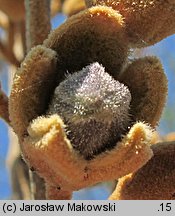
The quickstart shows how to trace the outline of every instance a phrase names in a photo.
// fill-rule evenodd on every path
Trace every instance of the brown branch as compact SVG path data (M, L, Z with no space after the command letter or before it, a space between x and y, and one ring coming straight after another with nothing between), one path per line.
M7 41L8 45L8 50L12 52L13 52L14 41L15 29L15 24L13 22L9 21L9 26L7 34L8 35L7 39L8 37L8 43Z
M3 119L10 125L9 115L8 104L8 98L5 93L1 90L1 84L0 86L0 117Z
M27 51L28 51L34 46L41 44L47 37L51 29L50 18L50 0L25 0L26 18L26 39ZM31 196L35 199L45 199L45 187L44 180L41 178L36 174L30 173L31 185Z
M1 40L0 42L0 52L6 60L7 61L11 64L17 67L21 64L20 63L17 59L11 49L10 51L9 49Z
M31 48L32 47L42 43L47 37L49 32L50 32L51 27L50 20L50 0L25 0L26 16L26 28L27 50L30 50Z
M0 7L1 11L3 11L10 19L11 20L15 22L17 22L23 19L24 19L24 0L16 0L18 1L10 0L0 0Z

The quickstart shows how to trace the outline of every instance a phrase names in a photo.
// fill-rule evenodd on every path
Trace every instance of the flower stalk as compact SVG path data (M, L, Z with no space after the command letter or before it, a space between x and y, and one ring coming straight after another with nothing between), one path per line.
M50 18L50 0L25 0L26 18L26 43L27 51L28 51L33 47L37 45L42 43L47 37L51 29ZM31 198L34 199L45 199L45 188L43 180L37 174L33 173L29 170L30 181L31 193Z
M42 43L47 37L49 32L50 32L51 27L50 20L50 0L25 0L26 16L26 32L27 46L27 50L30 50L32 47Z

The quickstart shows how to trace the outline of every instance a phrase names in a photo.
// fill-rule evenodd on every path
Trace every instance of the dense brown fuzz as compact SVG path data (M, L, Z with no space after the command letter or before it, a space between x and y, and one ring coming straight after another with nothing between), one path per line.
M126 57L128 49L127 45L122 43L116 45L115 40L118 39L124 40L123 23L122 17L111 9L104 7L94 8L80 14L69 19L69 22L56 30L57 31L52 32L45 44L47 45L51 43L50 48L55 49L56 52L43 46L39 46L32 50L28 55L18 71L15 78L10 99L10 116L15 132L21 137L27 134L26 128L31 120L44 113L46 109L52 92L55 87L56 76L58 79L62 71L69 71L73 72L74 64L76 68L81 68L81 64L86 64L87 61L93 61L96 59L102 62L104 61L107 69L113 74L118 73ZM86 38L90 39L90 43L88 47ZM80 40L76 37L80 34ZM15 111L12 111L13 107L16 107ZM66 53L65 44L68 48ZM107 24L111 24L110 29ZM104 31L103 31L105 25L106 30ZM106 24L102 22L106 20ZM77 41L77 45L75 45L75 41ZM85 20L87 25L84 25ZM56 65L60 65L57 68ZM105 52L107 50L110 52Z
M139 120L144 121L150 124L154 127L156 126L159 120L166 101L167 91L167 80L160 62L156 57L145 57L145 58L134 60L128 67L119 77L119 81L123 83L128 87L130 91L132 96L131 107L131 113L134 119L135 120Z
M122 66L126 59L128 52L128 44L127 39L125 36L124 28L124 24L122 16L117 12L107 7L94 7L83 11L71 17L63 24L58 28L51 33L48 38L44 43L45 46L52 49L56 51L58 55L58 61L59 67L66 71L70 73L81 70L84 67L94 62L98 62L104 66L108 72L112 75L118 74Z
M157 144L152 146L153 153L154 155L150 161L135 173L126 176L120 179L116 188L116 189L109 199L114 200L175 200L175 159L174 161L175 155L175 141L171 142L166 142Z
M1 118L7 122L9 124L10 122L9 117L8 102L8 98L5 93L1 90L1 83L0 85L0 118Z
M102 181L106 181L109 179L116 179L120 177L126 175L123 173L130 173L131 170L135 170L134 172L142 167L152 156L152 151L150 148L150 144L152 133L152 131L150 127L140 122L138 122L132 127L127 135L123 137L122 141L118 143L117 144L115 148L109 151L107 151L98 156L93 160L92 159L89 163L88 170L89 176L91 173L91 178L99 182L101 178L105 179Z
M140 47L153 44L174 32L173 20L175 15L174 0L150 0L146 1L134 0L105 0L101 1L91 0L104 5L86 9L68 18L65 23L50 33L47 39L40 45L31 50L16 73L10 97L9 106L10 118L13 127L19 138L24 159L45 181L47 189L47 199L70 199L73 191L101 182L120 178L117 188L110 199L123 199L127 198L144 199L159 198L174 199L174 161L175 143L156 144L150 147L153 140L152 130L149 125L155 127L159 120L165 103L167 92L167 81L159 60L154 57L146 57L142 59L135 60L127 66L128 51L131 46ZM55 92L59 97L60 91L56 92L63 80L75 75L80 70L94 62L101 64L110 75L128 89L131 94L131 104L126 113L132 121L132 125L126 123L126 131L119 130L119 137L110 148L105 148L93 157L83 157L82 152L75 148L66 130L68 125L65 119L61 116L62 108L56 114L47 112ZM87 109L83 108L83 114L88 115L97 110L93 105L99 105L103 100L98 103L90 104ZM91 85L82 85L84 89L80 92L83 100L87 92L95 92ZM100 146L104 139L100 140L100 135L106 133L110 136L104 127L95 138L99 141ZM82 137L91 130L83 131L71 124L78 135L82 131ZM68 103L69 98L64 97L65 89L63 89L63 98L70 108L75 101ZM105 123L104 112L99 112L98 117ZM82 111L81 107L76 106L78 113ZM56 108L59 103L55 100L53 104ZM82 84L76 78L73 83ZM127 103L126 98L120 98L122 102ZM71 82L68 88L75 89ZM91 83L93 79L88 79L87 84ZM123 179L120 177L133 173ZM113 85L110 80L108 89ZM75 111L73 106L71 119ZM110 137L114 138L116 130ZM111 113L107 112L107 120ZM119 120L120 124L122 119L120 114ZM154 151L154 158L150 159ZM95 127L90 125L92 131ZM130 107L131 113L127 113ZM66 76L67 72L72 74ZM100 90L103 88L97 85ZM108 102L112 102L110 97ZM66 112L65 117L68 117Z
M115 10L119 11L125 19L127 32L129 37L130 37L130 41L134 47L142 47L152 45L158 42L166 37L175 33L175 24L174 26L175 18L175 1L155 0L146 0L148 1L132 0L91 0L92 4L102 5L106 5L111 7Z
M48 102L50 98L50 95L54 87L55 80L56 66L56 54L53 50L40 46L38 46L31 50L21 65L17 72L16 72L12 89L9 102L10 120L12 121L12 125L15 131L20 138L25 134L30 121L38 116L42 114L46 111Z
M65 0L63 4L63 8L62 9L64 14L65 14L69 17L85 9L86 9L85 1L83 0Z
M31 120L40 115L45 113L51 95L58 81L63 78L65 71L74 72L74 70L80 69L88 63L96 60L106 66L106 70L113 74L113 75L118 74L127 55L128 49L127 42L123 44L124 37L123 26L123 19L118 13L109 8L105 7L96 8L87 10L74 16L59 28L51 33L45 44L48 48L44 46L38 46L31 50L18 70L15 77L10 98L10 116L15 131L20 137L26 133L26 128ZM116 38L118 38L118 43L116 43ZM14 111L13 107L17 107Z
M58 115L53 115L46 118L40 117L31 123L28 129L29 136L24 139L23 152L25 158L30 167L35 167L39 175L44 178L47 184L51 185L55 188L60 187L62 191L74 191L100 182L118 178L131 172L134 172L144 165L152 156L152 152L150 148L150 143L152 131L148 126L142 123L137 123L132 127L127 135L112 150L104 152L93 159L89 161L84 159L76 150L74 150L70 142L67 138L64 129L64 124Z
M38 167L38 172L41 176L45 178L46 182L50 182L52 184L60 184L60 186L64 191L68 187L75 181L81 176L81 172L83 172L85 164L81 158L82 158L77 152L73 151L72 145L70 143L65 134L64 129L65 126L59 116L54 115L47 118L45 117L40 117L31 123L28 129L29 137L25 138L23 147L24 147L23 151L26 157L27 162L29 162L30 166ZM48 167L49 171L50 172L45 168ZM72 183L69 183L70 180Z

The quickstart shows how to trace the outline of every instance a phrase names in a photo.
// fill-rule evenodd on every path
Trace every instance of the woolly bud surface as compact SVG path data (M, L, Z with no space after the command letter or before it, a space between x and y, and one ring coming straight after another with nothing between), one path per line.
M104 67L97 63L92 63L84 68L80 71L70 75L62 82L56 88L48 110L48 114L57 114L62 118L66 125L67 136L71 140L72 146L76 149L87 159L91 159L95 155L115 145L117 141L121 138L121 136L126 130L130 120L129 115L129 108L131 99L131 95L128 88L123 84L115 80L107 73L105 71Z

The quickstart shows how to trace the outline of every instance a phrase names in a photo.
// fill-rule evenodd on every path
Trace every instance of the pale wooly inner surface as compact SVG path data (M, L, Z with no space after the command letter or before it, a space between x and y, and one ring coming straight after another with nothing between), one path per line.
M126 131L130 121L129 114L129 108L131 100L131 95L129 89L121 83L115 80L107 73L105 71L104 67L98 63L92 63L81 70L81 71L68 75L66 79L62 82L56 88L48 110L48 114L58 114L63 120L66 125L66 133L71 142L72 146L80 152L86 159L90 159L101 152L116 145L116 143Z

